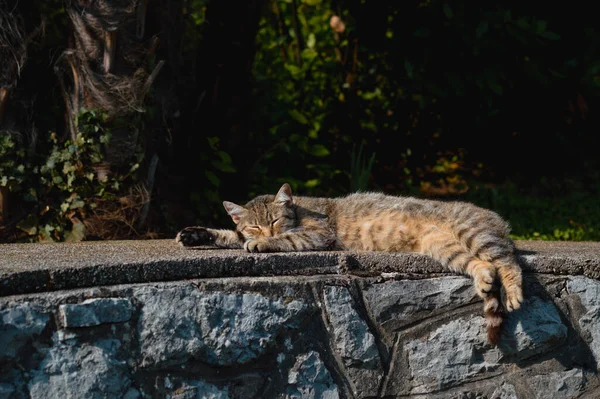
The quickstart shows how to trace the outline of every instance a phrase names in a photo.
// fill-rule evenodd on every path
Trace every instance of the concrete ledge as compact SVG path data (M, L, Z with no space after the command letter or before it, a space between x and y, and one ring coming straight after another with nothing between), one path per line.
M440 264L424 256L412 254L325 252L266 254L249 254L241 250L219 250L207 248L182 249L172 240L154 240L150 241L122 241L51 244L10 244L0 245L0 296L4 296L78 288L122 284L224 277L340 274L376 275L386 271L408 274L407 278L436 273L445 273ZM578 275L583 275L596 279L600 278L600 242L558 242L518 241L519 260L526 272Z

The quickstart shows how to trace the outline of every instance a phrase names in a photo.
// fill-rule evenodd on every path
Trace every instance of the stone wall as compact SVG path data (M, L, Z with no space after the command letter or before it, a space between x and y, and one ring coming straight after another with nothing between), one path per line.
M238 251L183 251L169 241L148 242L92 243L52 245L0 245L0 344L0 398L362 398L379 397L444 398L599 398L600 388L597 362L600 358L600 244L542 244L519 242L525 275L526 304L508 316L499 347L487 345L481 304L468 278L446 274L436 263L416 255L335 253L251 255Z

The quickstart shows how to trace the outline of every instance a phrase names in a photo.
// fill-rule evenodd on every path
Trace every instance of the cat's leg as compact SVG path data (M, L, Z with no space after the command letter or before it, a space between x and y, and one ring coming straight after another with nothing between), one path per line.
M494 346L498 341L502 330L503 318L503 309L499 289L495 286L496 268L492 263L478 258L468 251L453 235L434 228L430 233L424 235L420 241L420 252L430 256L442 263L443 266L456 273L472 276L476 293L484 300L484 309L487 328L488 341Z
M424 235L419 242L420 252L429 256L439 261L445 267L454 273L465 274L473 278L475 288L478 295L483 298L486 298L492 289L496 275L496 268L489 262L477 258L470 253L461 243L457 241L453 235L439 229L431 229L434 230Z
M522 286L522 271L516 260L514 253L498 259L492 259L491 262L494 266L497 274L501 283L504 288L506 296L506 307L508 311L519 309L524 300Z
M497 273L502 284L505 290L506 295L507 309L510 311L519 309L524 299L522 289L522 277L521 270L516 261L514 263L501 265L497 261L493 264L497 266Z
M485 211L477 216L465 219L459 217L460 222L454 228L457 237L466 248L477 258L492 264L506 294L506 310L511 311L518 309L523 301L522 282L522 271L516 260L514 243L509 237L509 225L493 212Z
M507 237L496 233L488 233L472 239L472 250L476 257L489 262L494 266L497 275L505 291L506 297L506 307L509 312L520 308L523 301L522 282L522 271L516 259L514 243Z
M290 231L271 237L262 237L248 241L244 244L244 248L249 252L285 252L306 251L327 250L335 241L335 235L328 229L303 228Z
M176 237L176 242L185 247L204 245L213 246L220 248L238 249L243 247L244 241L243 237L239 232L231 230L213 229L195 226L185 228L178 233Z

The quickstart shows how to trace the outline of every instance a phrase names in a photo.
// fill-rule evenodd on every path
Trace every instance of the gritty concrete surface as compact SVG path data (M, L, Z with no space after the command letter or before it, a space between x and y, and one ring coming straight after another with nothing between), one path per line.
M542 273L581 275L597 279L600 278L600 242L561 242L527 241L517 241L516 243L519 250L519 260L524 269Z
M311 252L303 253L249 254L241 250L228 250L204 248L183 249L172 240L147 240L143 241L116 241L40 244L0 244L0 296L119 284L224 277L341 274L364 274L375 275L385 272L396 272L421 275L445 272L438 263L422 255L391 253ZM560 242L518 241L519 259L525 271L558 274L583 275L593 278L600 278L600 242Z

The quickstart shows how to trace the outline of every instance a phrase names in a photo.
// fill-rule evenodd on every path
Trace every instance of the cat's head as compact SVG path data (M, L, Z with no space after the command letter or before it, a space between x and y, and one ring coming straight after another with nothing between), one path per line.
M223 206L234 222L237 226L236 229L243 234L246 240L272 236L280 234L290 230L296 226L296 218L294 208L294 203L291 188L286 182L280 189L276 195L263 195L255 198L243 206L227 201L223 201Z

